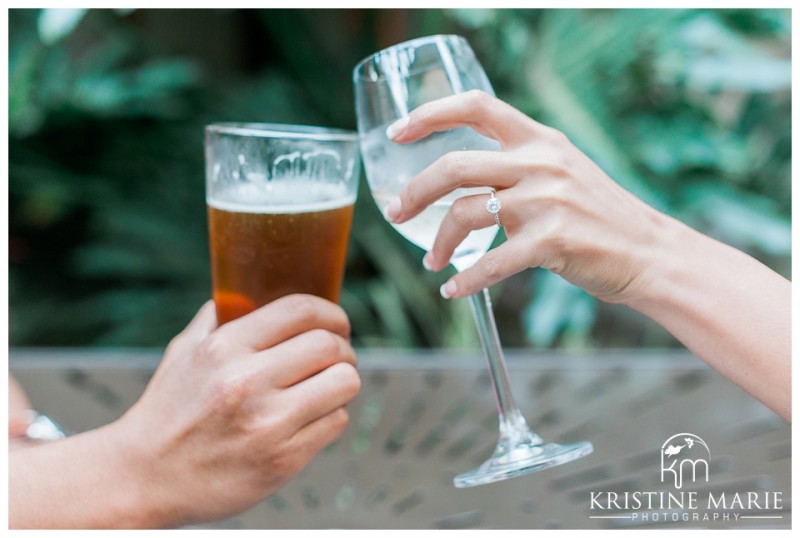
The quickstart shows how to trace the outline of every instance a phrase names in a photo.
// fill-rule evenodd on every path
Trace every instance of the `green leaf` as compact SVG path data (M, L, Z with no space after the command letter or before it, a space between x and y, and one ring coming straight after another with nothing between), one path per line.
M87 12L85 8L53 8L42 10L39 15L38 26L39 35L42 42L48 45L52 45L72 33Z
M704 221L708 227L709 233L722 240L745 249L755 248L767 254L775 256L789 256L791 252L791 220L778 212L774 202L765 197L736 191L728 186L711 183L695 184L686 189L686 196L690 201L687 205L686 212L697 220Z
M609 49L619 52L618 63L632 62L639 28L658 20L661 12L635 12L636 21L596 21L595 25L582 24L583 13L576 10L555 10L546 13L538 49L534 50L527 68L528 83L546 109L550 124L569 134L570 138L626 189L650 204L660 208L664 206L664 199L647 184L632 164L626 148L619 136L613 120L603 102L601 80L585 71L594 51ZM597 18L620 19L620 14L599 14Z
M430 342L438 342L437 329L440 325L439 308L433 297L432 288L425 284L425 272L421 265L413 264L393 246L397 244L397 233L386 224L373 217L372 222L362 222L353 227L353 235L358 244L382 272L384 276L399 293L407 307L409 315L414 318L420 330Z
M682 80L690 90L705 92L721 90L739 92L772 92L786 90L791 87L791 59L778 57L771 53L765 52L761 48L725 26L715 14L705 13L691 19L681 30L678 39L683 62L671 61L660 64L659 74L668 85Z
M542 270L537 273L536 281L537 283L536 292L533 299L523 312L523 320L526 333L531 343L538 347L545 347L553 345L560 334L566 330L574 346L587 340L596 315L596 300L578 287L551 272Z
M163 60L148 63L127 71L106 73L80 78L73 87L70 103L80 109L103 115L135 115L139 116L160 115L172 115L180 108L176 102L171 101L172 96L194 85L199 77L199 72L195 66L185 60Z
M495 22L495 10L490 9L472 8L468 9L455 9L450 12L455 20L456 20L465 27L474 29L484 27Z
M404 302L397 289L388 282L384 281L373 281L368 286L371 302L375 305L378 316L384 328L386 335L395 345L414 341L414 331L404 310Z

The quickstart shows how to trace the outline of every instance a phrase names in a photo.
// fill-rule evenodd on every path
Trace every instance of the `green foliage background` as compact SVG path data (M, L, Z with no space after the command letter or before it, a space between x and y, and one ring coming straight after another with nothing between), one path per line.
M621 184L660 209L755 256L788 277L790 268L791 152L791 31L789 10L10 10L9 24L9 312L12 346L164 346L210 295L204 197L202 126L213 121L269 121L355 128L350 70L363 56L401 40L434 33L459 33L470 39L499 96L539 120L562 130ZM422 253L389 229L361 184L342 303L351 318L357 346L474 346L476 338L466 303L440 300L436 290L445 277L424 272L420 264ZM532 269L492 289L501 333L506 346L674 346L666 332L624 308L604 305L550 273Z

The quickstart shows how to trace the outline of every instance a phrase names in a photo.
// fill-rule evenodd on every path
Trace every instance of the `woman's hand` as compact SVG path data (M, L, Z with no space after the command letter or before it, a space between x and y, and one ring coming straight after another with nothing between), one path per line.
M502 205L499 216L508 240L442 286L442 294L448 298L470 295L529 267L545 267L607 302L626 302L637 293L641 278L653 259L652 248L659 228L667 219L619 186L557 130L542 125L502 101L479 91L471 91L424 104L387 129L388 136L398 143L413 142L434 132L466 125L501 143L502 151L466 151L448 153L418 175L401 193L399 201L387 208L387 217L394 222L401 223L412 218L439 198L460 187L493 187ZM437 272L447 266L455 249L470 231L495 225L494 217L485 209L489 194L466 196L455 201L442 223L433 247L424 260L426 267Z
M627 304L663 326L702 359L784 417L791 419L791 283L746 254L708 237L655 210L621 188L559 132L538 123L507 104L482 92L472 91L424 104L387 128L387 136L399 143L410 143L432 133L466 125L501 143L500 152L470 151L448 153L423 171L401 192L400 199L386 208L387 218L399 224L415 216L427 206L458 187L493 187L502 205L499 217L509 239L442 286L442 295L449 298L472 294L528 267L543 266L605 301ZM446 267L455 248L473 230L495 225L494 216L486 210L487 195L473 195L455 200L442 223L432 249L426 256L423 264L435 271Z

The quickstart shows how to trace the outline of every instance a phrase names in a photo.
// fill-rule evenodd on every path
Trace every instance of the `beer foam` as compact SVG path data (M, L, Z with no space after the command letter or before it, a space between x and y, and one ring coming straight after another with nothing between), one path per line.
M292 182L276 182L268 185L248 183L229 187L207 196L207 204L217 209L233 212L271 214L292 214L316 212L336 209L354 204L356 197L355 193L349 193L345 184L325 184L317 182L292 180Z

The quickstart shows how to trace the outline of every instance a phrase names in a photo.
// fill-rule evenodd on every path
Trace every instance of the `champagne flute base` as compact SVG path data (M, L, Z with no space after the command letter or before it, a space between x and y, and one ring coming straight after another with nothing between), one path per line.
M593 445L589 442L581 442L570 444L542 443L522 442L511 445L501 442L496 449L494 455L480 466L470 471L457 475L453 481L455 487L462 488L477 486L515 477L542 470L576 460L593 452Z

